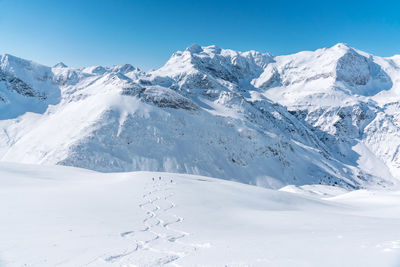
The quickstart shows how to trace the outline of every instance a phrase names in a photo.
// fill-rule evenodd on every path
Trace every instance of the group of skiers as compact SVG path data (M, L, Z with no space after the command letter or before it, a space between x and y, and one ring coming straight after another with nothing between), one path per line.
M155 181L157 179L154 177L152 177L152 180ZM173 180L171 178L170 182L173 183ZM161 176L159 176L159 180L161 180Z

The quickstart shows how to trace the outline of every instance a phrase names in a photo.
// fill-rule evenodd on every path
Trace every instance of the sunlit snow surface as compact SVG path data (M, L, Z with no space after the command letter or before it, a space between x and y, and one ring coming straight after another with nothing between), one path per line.
M321 186L286 187L278 191L218 179L181 174L147 172L113 173L107 174L69 167L25 165L0 163L0 266L158 266L162 265L171 266L400 266L400 191L347 191L333 187Z

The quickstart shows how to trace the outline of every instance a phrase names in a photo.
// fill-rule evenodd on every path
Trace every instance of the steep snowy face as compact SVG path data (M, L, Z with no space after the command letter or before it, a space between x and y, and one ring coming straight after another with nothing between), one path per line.
M375 95L381 91L390 89L393 84L390 78L384 70L377 64L372 56L356 50L344 44L339 44L335 46L327 49L321 49L310 52L302 52L292 55L275 57L275 62L269 65L260 76L252 81L253 85L258 88L271 91L266 94L274 99L282 98L283 95L291 94L291 100L283 97L286 101L285 104L308 104L315 101L319 105L322 99L331 101L330 105L334 104L343 105L342 99L348 100L352 99L354 95L367 96ZM309 97L313 94L318 94L318 96Z
M262 90L264 96L284 105L299 119L309 124L313 132L329 147L331 152L341 161L354 166L359 166L373 174L388 177L393 176L398 177L399 171L399 162L396 155L400 144L397 140L398 129L393 120L393 112L400 98L398 96L400 72L397 57L389 58L376 57L352 48L342 43L327 49L321 49L311 52L303 52L292 55L275 57L275 62L268 65L258 79L253 80L254 86ZM368 166L372 162L379 162L375 170Z
M28 111L42 113L47 109L48 105L57 103L60 99L60 90L53 80L53 75L51 68L12 56L6 54L0 57L0 119L14 118Z
M157 77L167 77L173 85L175 89L186 91L194 94L198 93L211 95L213 92L223 90L229 91L247 89L249 82L252 78L260 75L268 64L273 61L273 57L268 54L263 54L255 51L241 52L225 49L221 49L215 46L201 47L197 45L193 45L185 50L176 52L162 68L151 73L153 80L157 80Z
M50 95L50 87L60 94L58 101L40 111L25 109L19 116L9 117L0 122L0 160L70 165L108 172L142 170L188 173L205 175L276 188L289 184L299 185L321 183L353 188L372 186L388 186L396 182L397 172L400 165L397 154L398 140L396 89L399 78L398 58L385 59L371 56L342 44L330 48L277 57L252 51L243 52L221 49L215 46L201 47L195 44L183 51L177 51L161 69L146 73L130 65L108 67L96 66L76 70L60 63L50 68L19 59L13 61L29 62L26 68L20 62L12 73L9 66L3 68L37 91ZM385 98L389 93L392 102L385 106L379 105ZM23 98L26 102L32 98L26 94ZM370 168L371 162L375 163L375 168ZM30 110L39 114L25 113ZM390 147L384 144L391 140ZM49 77L41 80L40 75ZM43 83L34 83L37 79Z
M400 177L400 125L399 121L400 115L400 102L393 102L385 105L381 108L377 109L375 117L364 129L361 140L387 167L392 175L396 177Z
M346 104L342 106L318 106L314 105L306 106L293 106L289 108L296 117L312 126L312 130L324 144L328 146L330 151L339 160L347 164L363 169L371 174L390 179L393 177L399 178L400 170L400 161L398 154L400 143L399 137L400 129L396 118L398 113L399 102L390 103L382 107L377 106L376 103L369 101L360 101L352 104Z
M136 97L122 96L118 102L130 108L124 108L119 104L111 107L103 113L100 120L93 124L93 130L84 138L72 145L67 157L57 163L105 171L150 170L189 173L215 174L219 177L274 188L287 184L319 183L332 184L353 188L361 185L361 181L354 179L358 172L343 165L331 158L317 139L304 127L297 124L295 119L280 107L265 103L243 103L242 99L232 94L223 95L214 109L230 107L236 113L229 117L216 116L203 108L189 109L159 106L157 102L144 102ZM13 155L7 154L8 159Z
M362 85L366 85L369 81L371 77L371 69L368 60L363 56L357 53L352 49L348 48L344 55L340 57L337 61L334 73L335 79L337 81L341 81L346 83L351 86Z

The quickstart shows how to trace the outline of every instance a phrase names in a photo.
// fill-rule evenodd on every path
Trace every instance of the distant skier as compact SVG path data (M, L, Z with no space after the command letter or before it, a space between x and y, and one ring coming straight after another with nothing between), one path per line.
M153 176L152 180L154 181L155 179Z
M159 177L159 180L161 180L161 177Z
M170 182L173 183L173 180L171 178Z

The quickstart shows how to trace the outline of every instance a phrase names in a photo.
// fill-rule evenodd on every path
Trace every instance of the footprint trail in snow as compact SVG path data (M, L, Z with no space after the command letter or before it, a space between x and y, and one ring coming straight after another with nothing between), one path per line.
M157 178L149 182L146 187L145 193L142 197L143 201L139 205L146 215L142 221L142 226L134 230L125 231L120 233L120 237L124 239L132 240L131 247L119 252L101 256L102 261L117 266L158 266L162 265L179 266L176 261L194 251L198 249L195 245L185 243L182 239L190 234L178 229L178 225L185 219L174 213L174 209L176 205L172 200L175 194L172 180L165 181L161 178ZM96 264L97 260L91 263ZM88 266L95 266L90 264Z

